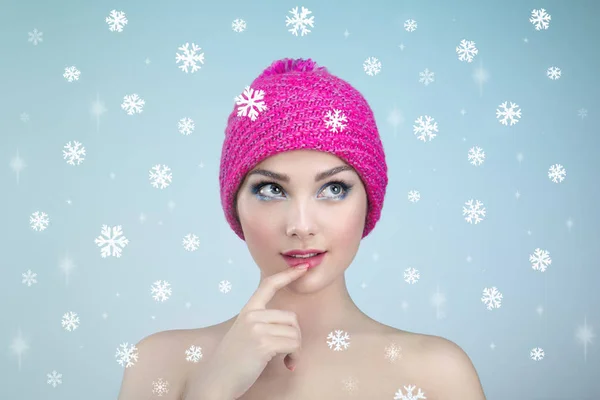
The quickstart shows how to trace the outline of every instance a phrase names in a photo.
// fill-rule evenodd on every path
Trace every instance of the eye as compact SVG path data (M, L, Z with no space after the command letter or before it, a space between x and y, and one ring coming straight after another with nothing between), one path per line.
M322 190L329 188L333 188L332 193L334 194L329 198L338 199L342 199L346 197L350 191L353 185L346 182L342 180L332 181L325 184ZM251 189L252 193L256 195L259 199L271 199L278 196L272 196L259 193L263 188L272 185L273 189L271 189L270 193L279 194L279 191L282 191L281 186L274 182L261 181L254 184Z

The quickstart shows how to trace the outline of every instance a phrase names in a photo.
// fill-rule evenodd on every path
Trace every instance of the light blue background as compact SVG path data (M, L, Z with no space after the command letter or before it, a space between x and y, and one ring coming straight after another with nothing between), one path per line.
M285 57L311 58L359 89L372 105L387 155L389 184L382 216L374 231L364 240L347 276L349 291L359 307L376 320L401 329L443 336L458 343L474 361L488 399L600 399L600 356L596 337L585 347L575 334L585 320L595 336L600 328L598 173L599 46L598 1L307 1L152 2L104 1L6 1L2 4L0 99L0 185L2 329L5 356L0 358L0 397L8 399L116 399L123 372L114 355L120 343L134 343L155 331L209 326L235 316L256 288L260 275L245 245L227 225L219 201L218 167L225 125L234 97L274 60ZM103 225L121 225L129 242L120 258L102 258L94 241ZM174 61L178 46L194 41L206 56L200 72L185 74ZM307 6L316 20L312 32L303 37L288 33L284 16L295 6ZM422 115L431 115L439 125L438 137L424 144L411 131L415 120ZM514 101L523 110L518 124L506 127L497 121L495 111L503 101ZM169 165L174 176L171 185L162 191L151 186L147 173L157 163ZM468 199L482 200L488 215L477 225L466 223L461 210ZM77 139L88 152L82 165L69 166L62 157L63 145ZM137 92L146 102L143 113L129 116L120 107L124 95ZM528 257L537 248L548 250L553 261L546 272L534 271ZM461 39L473 40L479 52L472 63L460 62L455 51ZM502 307L489 311L481 301L483 288L494 286L503 293ZM174 293L166 302L155 302L149 289L156 280L168 280ZM129 22L122 32L111 32L104 20L113 9L124 11ZM552 17L548 30L536 31L529 21L532 9L545 8ZM44 210L51 220L47 229L38 233L29 226L29 215ZM61 327L62 315L70 310L78 314L81 326L70 333ZM481 146L487 156L482 166L471 166L466 155L472 146ZM563 164L567 173L565 181L554 184L546 174L552 164ZM373 77L364 73L362 63L371 56L382 62L381 72ZM178 133L177 122L186 116L193 119L197 128L189 137ZM200 249L186 252L181 241L190 232L200 237ZM29 348L19 358L10 348L20 331ZM412 266L422 273L415 286L404 282L403 271ZM65 67L74 65L82 72L79 80L70 83L62 76ZM98 97L108 109L99 119L90 114L90 106ZM18 175L8 166L18 152L27 165ZM417 80L425 67L436 74L434 82L426 86ZM490 78L480 86L472 77L476 68L485 68ZM45 382L53 369L62 374L62 383L55 388ZM550 81L545 72L551 65L561 68L562 78ZM247 30L237 34L230 26L235 18L246 20ZM20 281L29 268L38 275L31 288ZM34 46L27 38L34 28L43 33L43 41ZM430 301L438 289L447 299L439 310ZM544 349L545 359L535 362L528 355L535 346ZM403 120L396 127L387 120L395 106ZM68 255L74 267L67 277L60 266ZM416 204L406 200L409 190L418 190L422 197ZM413 33L402 29L407 18L419 24ZM218 291L220 280L232 282L229 294Z

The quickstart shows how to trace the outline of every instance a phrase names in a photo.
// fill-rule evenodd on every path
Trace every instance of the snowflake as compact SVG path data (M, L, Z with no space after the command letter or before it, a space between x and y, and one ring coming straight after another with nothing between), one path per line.
M416 387L415 385L408 385L403 388L407 391L405 396L402 394L402 390L400 389L395 393L394 400L414 400L427 399L423 393L421 388L418 388L418 392L417 393L413 395L413 392Z
M334 345L334 351L341 351L342 349L347 350L350 344L349 341L350 338L348 334L342 330L335 330L335 336L333 332L328 333L327 339L332 339L326 342L331 349Z
M80 164L84 161L83 155L84 157L86 155L86 151L80 142L74 141L73 146L70 141L64 146L63 155L63 159L67 159L67 163L74 166L76 161L78 166Z
M538 361L543 359L545 355L544 350L541 348L533 348L530 352L530 358L533 360Z
M342 380L343 390L347 392L351 395L355 393L358 389L358 380L352 377L347 377L349 378Z
M28 114L24 112L20 115L20 119L21 121L27 123L25 122L29 122L30 118L29 114Z
M121 103L121 108L126 111L128 115L132 115L136 113L143 113L143 106L145 105L145 101L136 94L131 94L133 95L128 95L124 96L124 100L122 104Z
M418 135L417 138L422 141L427 142L427 137L430 141L437 136L434 132L438 132L438 127L437 122L433 122L435 119L427 115L424 116L420 116L420 117L414 121L418 125L413 125L413 131L415 135ZM425 118L425 121L422 119Z
M363 68L367 75L372 76L377 75L381 70L381 63L377 58L373 57L370 57L365 60L363 64Z
M506 107L507 103L506 101L499 106L503 111L499 109L496 110L496 118L505 117L499 120L503 125L507 125L507 120L510 119L510 124L511 126L517 123L521 117L521 110L516 108L520 106L510 101L510 108Z
M79 317L77 317L77 314L69 311L70 312L65 313L62 318L62 325L65 330L69 331L73 331L78 327L79 323Z
M101 257L104 258L111 255L120 258L122 254L122 250L129 242L127 238L121 235L123 234L121 226L113 226L111 235L111 229L106 225L102 225L101 236L97 237L94 242L100 247L102 247L101 252Z
M31 228L36 231L42 231L46 229L49 224L49 222L48 215L44 212L35 211L30 217L30 220Z
M124 12L120 11L112 10L109 16L105 18L105 22L109 25L109 30L112 31L122 32L124 27L128 22Z
M529 255L529 260L532 264L532 269L540 271L545 272L547 268L551 263L552 261L549 255L548 251L538 248L534 249L534 254Z
M168 394L169 390L169 385L168 381L163 381L162 378L159 378L158 381L153 381L152 384L153 388L152 393L158 395L156 396L161 397L165 394Z
M482 221L483 217L486 215L486 211L484 207L482 207L483 203L478 200L474 200L476 201L475 206L473 203L473 199L471 199L464 204L468 207L463 207L463 215L467 215L465 218L466 221L472 224L473 222L476 224Z
M219 283L219 288L220 292L224 293L228 293L231 289L231 284L229 281L225 280Z
M402 350L401 346L396 344L396 343L389 344L391 345L385 347L384 351L384 355L386 359L392 363L395 363L398 359L402 358Z
M178 123L178 128L180 133L187 136L191 134L195 128L194 122L192 119L188 118L182 118Z
M267 105L263 102L265 93L263 90L256 90L246 86L242 95L234 97L234 100L238 106L238 111L237 116L249 116L252 121L255 121L258 115L258 112L264 111L267 109Z
M184 248L188 251L194 251L198 249L199 247L199 239L196 235L189 233L191 234L186 235L183 240L183 244Z
M232 28L234 32L243 32L246 28L246 23L244 20L240 19L235 19L232 23Z
M416 30L417 29L417 25L416 21L412 20L413 19L409 19L404 22L404 29L408 32L412 32Z
M552 165L549 169L548 176L554 183L558 183L562 182L565 178L566 174L566 170L564 168L561 164L554 164L556 165Z
M560 78L561 76L561 69L557 67L549 67L546 72L547 76L552 80L556 80Z
M186 357L186 361L192 362L194 363L198 363L200 359L202 359L203 356L201 347L192 345L192 346L185 351Z
M414 268L407 268L404 273L404 279L407 283L412 284L416 283L420 278L420 276L419 271Z
M22 282L24 284L28 284L26 285L30 287L33 284L37 283L37 281L35 278L37 275L37 273L34 273L29 269L27 272L22 274L23 279Z
M501 308L501 300L504 296L497 290L496 286L491 288L484 288L483 292L483 296L481 299L482 302L487 305L487 310L491 310L494 308Z
M51 374L50 373L48 374L47 375L48 378L47 383L50 384L54 387L55 387L59 384L62 384L62 379L61 381L62 375L62 374L56 372L58 371L53 370Z
M547 30L549 27L549 22L551 19L551 15L547 14L545 9L538 9L540 10L533 9L531 14L531 18L529 20L535 27L538 31L543 29Z
M184 43L186 44L177 48L185 53L182 55L176 52L176 64L183 60L183 64L178 67L188 74L188 67L192 67L192 74L201 68L198 63L204 64L204 53L196 54L201 48L196 45L192 42L192 49L190 50L188 49L189 43Z
M466 61L469 63L473 61L474 56L478 54L478 50L475 46L475 42L462 39L459 46L456 47L456 53L459 55L458 58L461 61Z
M408 200L414 203L418 202L420 199L420 192L415 190L412 190L408 192Z
M308 14L311 14L312 12L302 6L300 15L298 12L298 7L293 8L289 13L293 14L293 19L286 15L286 27L292 23L293 27L287 31L291 32L293 35L298 36L298 29L301 28L301 37L311 32L312 31L306 28L308 24L311 28L314 27L314 16L307 18Z
M138 360L138 352L137 354L138 349L135 345L131 345L131 348L128 348L128 343L120 344L120 348L117 348L117 351L115 357L117 357L117 361L122 367L125 363L126 368L133 366Z
M38 43L43 42L43 37L42 39L43 33L44 32L38 32L37 28L32 31L34 32L29 32L28 35L29 37L28 42L32 42L34 44L32 45L37 45Z
M472 165L478 166L482 164L485 158L485 154L483 150L479 147L477 146L472 148L471 148L468 153L468 159Z
M584 108L582 108L578 110L578 116L582 118L582 119L586 117L588 113L588 110Z
M163 165L161 170L160 164L155 165L149 172L149 178L153 187L158 188L160 184L160 189L164 189L171 183L172 179L172 174L168 172L172 170L167 166Z
M172 289L168 287L171 285L165 281L157 280L159 281L154 282L153 286L151 287L151 291L154 295L154 300L163 302L169 298L172 293Z
M331 132L338 132L338 127L340 132L348 125L343 124L343 122L347 122L347 117L343 114L341 110L333 109L333 115L331 110L328 110L324 118L326 128L329 127Z
M425 87L429 85L429 83L434 82L434 73L430 71L429 71L427 67L424 71L419 73L420 78L419 81L420 83L424 83Z
M71 82L79 80L80 75L80 71L74 66L70 66L72 67L66 67L63 76L69 82Z

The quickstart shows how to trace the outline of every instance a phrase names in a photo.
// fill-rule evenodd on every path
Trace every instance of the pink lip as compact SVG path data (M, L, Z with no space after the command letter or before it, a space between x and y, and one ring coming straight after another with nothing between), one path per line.
M314 267L320 264L324 258L327 252L323 252L315 256L307 258L296 258L289 256L282 255L288 266L293 267L306 263L309 263L309 269Z

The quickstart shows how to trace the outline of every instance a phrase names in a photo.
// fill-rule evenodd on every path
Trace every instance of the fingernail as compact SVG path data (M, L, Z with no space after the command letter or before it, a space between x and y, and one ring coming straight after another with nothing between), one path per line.
M308 268L309 266L309 264L307 263L305 264L303 264L298 267L298 268L303 270Z

